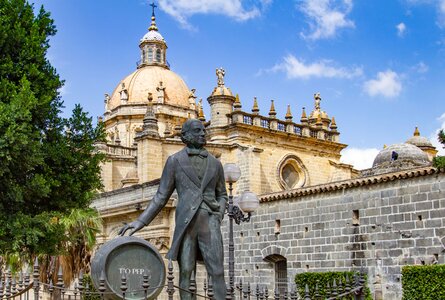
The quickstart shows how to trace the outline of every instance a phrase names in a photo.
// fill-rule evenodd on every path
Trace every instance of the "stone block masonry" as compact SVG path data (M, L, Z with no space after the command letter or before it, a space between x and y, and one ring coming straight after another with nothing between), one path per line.
M273 289L277 279L282 278L283 270L279 270L276 261L285 259L287 264L287 279L290 284L297 273L315 271L315 272L357 270L363 269L368 273L369 285L376 299L402 299L401 276L401 269L404 265L445 263L444 253L445 229L445 173L431 168L427 168L365 178L356 179L287 192L263 195L260 207L250 222L235 226L235 240L236 276L252 283L269 283L269 289ZM228 244L228 223L225 219L223 229L224 243Z

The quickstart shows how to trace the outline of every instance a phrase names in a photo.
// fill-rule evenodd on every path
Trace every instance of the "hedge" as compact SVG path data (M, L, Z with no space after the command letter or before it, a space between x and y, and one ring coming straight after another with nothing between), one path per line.
M315 294L315 288L318 284L318 289L319 295L324 298L328 297L326 289L327 285L332 286L334 279L336 280L337 287L340 280L344 289L347 274L350 284L351 288L354 283L354 275L360 273L352 271L346 271L344 272L308 272L297 274L295 277L295 282L298 288L299 295L304 297L305 293L305 287L307 283L310 291L310 297L313 298ZM372 300L371 294L369 288L367 284L367 277L365 273L365 300ZM355 299L352 295L350 298L342 298L345 299ZM337 292L340 294L341 291Z
M402 277L403 299L406 300L434 300L445 299L445 265L429 265L427 266L404 266L402 269Z

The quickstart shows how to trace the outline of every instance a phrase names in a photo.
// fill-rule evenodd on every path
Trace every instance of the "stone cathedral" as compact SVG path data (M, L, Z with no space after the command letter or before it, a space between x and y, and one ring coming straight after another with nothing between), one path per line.
M298 118L293 116L289 106L283 120L278 119L273 100L267 114L260 114L257 99L253 99L253 106L248 110L225 82L225 71L221 68L216 70L215 86L207 98L212 113L207 120L204 115L201 101L196 103L195 89L189 89L183 80L171 70L167 61L167 43L159 32L153 15L151 25L140 41L141 58L135 71L122 79L110 95L105 94L105 111L103 120L107 129L108 142L104 149L108 155L109 160L103 167L103 175L105 191L110 191L159 178L164 164L169 155L181 149L183 145L179 138L180 129L183 122L189 118L201 119L207 128L209 142L207 148L224 163L233 162L238 164L242 170L243 176L237 189L248 190L261 194L352 178L356 174L351 166L340 163L340 151L347 146L339 142L339 133L335 120L321 109L321 98L319 94L314 94L314 108L307 114L304 109Z
M172 71L167 61L167 42L159 31L153 13L148 31L139 42L140 58L136 70L118 82L113 92L105 95L105 111L102 119L107 133L107 142L97 147L107 155L107 160L102 167L104 190L93 203L103 219L103 229L99 237L99 245L116 236L123 222L132 221L140 214L156 191L164 164L168 156L180 150L184 146L180 139L181 126L189 117L202 120L208 135L207 150L224 163L235 163L241 168L241 177L235 186L235 195L245 191L252 191L260 197L260 206L249 222L235 227L236 275L247 280L269 283L271 288L284 280L290 283L296 273L312 271L350 270L358 266L365 267L368 274L370 288L377 299L400 299L400 270L402 265L423 262L444 262L445 238L445 191L444 170L433 169L431 161L438 151L416 129L413 136L404 143L385 147L375 159L373 167L360 172L348 165L340 162L340 151L348 146L340 142L340 134L335 119L322 109L322 98L317 92L313 96L313 106L294 115L289 106L282 120L278 116L272 99L269 112L260 113L257 98L246 102L230 89L230 74L226 78L224 69L216 68L215 85L207 98L211 116L204 116L202 100L196 102L195 90L188 87L182 78ZM150 225L136 234L150 241L163 255L167 252L174 227L175 194L168 204ZM227 224L223 225L223 236L227 238Z

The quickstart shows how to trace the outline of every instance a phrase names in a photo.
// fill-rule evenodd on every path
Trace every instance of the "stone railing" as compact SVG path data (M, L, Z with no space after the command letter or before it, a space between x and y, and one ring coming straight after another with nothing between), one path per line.
M107 144L104 148L106 154L121 156L135 157L137 154L137 148L133 147L127 147L119 145Z
M241 111L233 111L230 115L232 125L235 123L240 123L248 125L255 126L271 130L275 130L279 132L283 132L299 136L309 137L334 142L339 142L339 133L335 130L331 130L325 126L314 126L307 124L300 124L285 120L281 120L274 118L249 113Z

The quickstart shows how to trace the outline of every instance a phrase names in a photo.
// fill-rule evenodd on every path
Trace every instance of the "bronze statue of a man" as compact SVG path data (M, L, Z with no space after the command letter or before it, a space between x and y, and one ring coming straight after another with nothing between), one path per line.
M128 229L131 235L150 223L166 204L175 189L178 195L175 217L176 224L171 247L166 258L178 261L180 272L179 284L181 289L189 290L191 273L196 267L196 262L198 258L203 260L208 273L212 279L216 299L221 300L225 299L226 290L224 278L223 255L223 246L220 226L224 215L227 199L223 168L220 162L203 148L206 142L204 125L199 120L191 119L183 123L181 140L187 145L184 149L168 157L161 178L159 187L151 202L138 219L126 225L118 233L123 236ZM180 290L181 299L194 299L190 293Z

